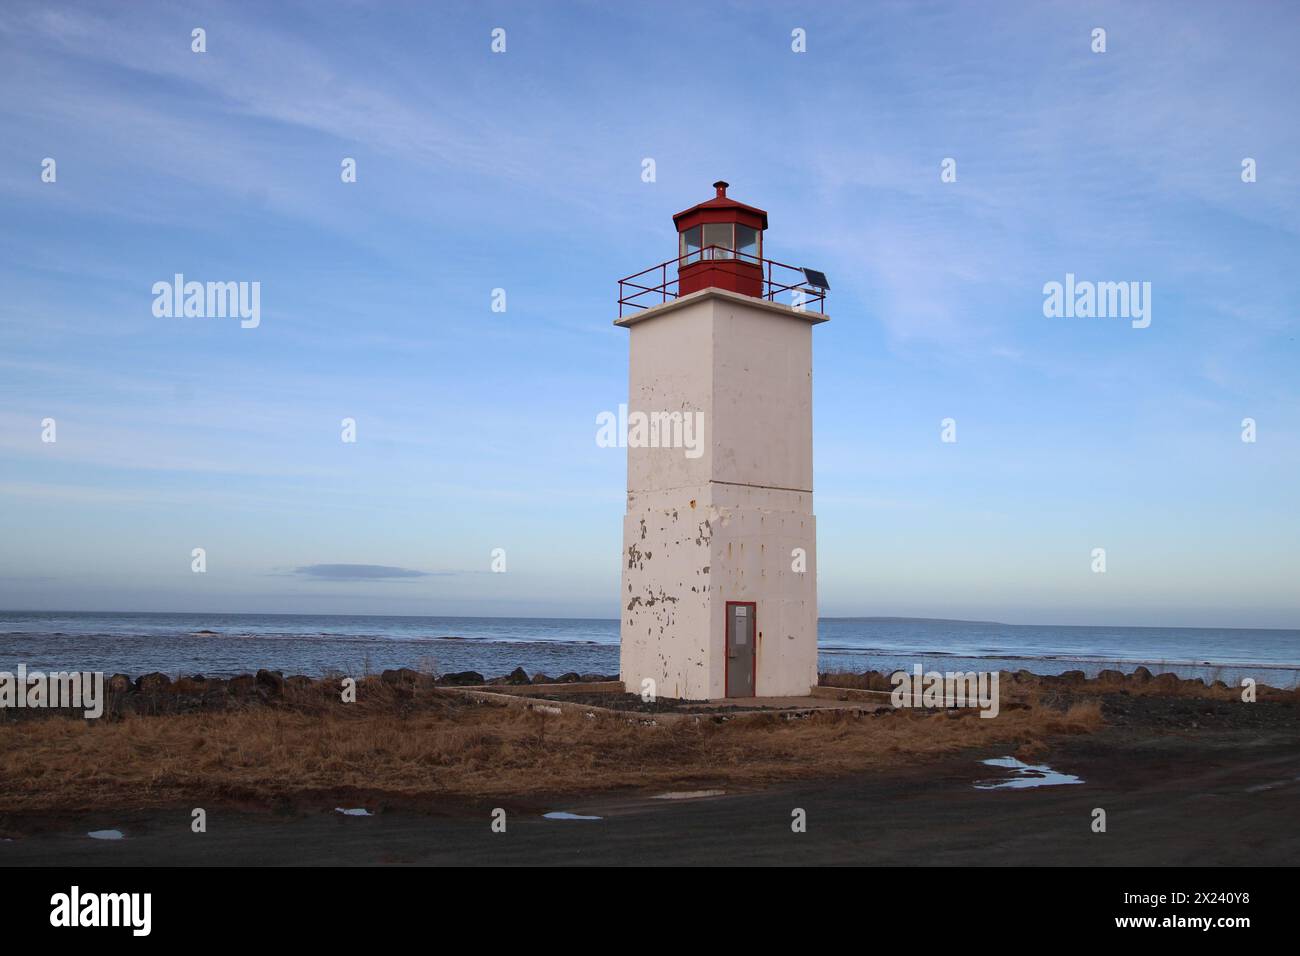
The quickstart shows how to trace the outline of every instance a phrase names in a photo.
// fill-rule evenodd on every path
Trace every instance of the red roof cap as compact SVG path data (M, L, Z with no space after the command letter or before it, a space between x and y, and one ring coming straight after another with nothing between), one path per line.
M700 223L709 222L738 222L764 230L768 227L767 211L735 201L725 194L730 183L719 180L713 184L716 191L715 197L675 214L673 219L679 233Z

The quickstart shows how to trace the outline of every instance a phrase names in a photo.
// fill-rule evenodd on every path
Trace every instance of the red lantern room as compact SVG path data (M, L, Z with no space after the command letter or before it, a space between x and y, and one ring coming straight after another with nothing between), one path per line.
M763 297L762 247L763 233L769 222L765 211L736 201L726 196L727 182L714 182L716 197L674 215L673 219L679 233L678 294L683 296L702 289L713 287L755 297Z

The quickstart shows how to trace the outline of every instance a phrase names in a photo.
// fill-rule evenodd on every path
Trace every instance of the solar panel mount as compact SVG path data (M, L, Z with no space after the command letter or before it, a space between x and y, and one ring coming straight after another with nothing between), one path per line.
M806 267L801 269L805 277L807 284L813 287L824 291L829 290L829 282L824 272Z

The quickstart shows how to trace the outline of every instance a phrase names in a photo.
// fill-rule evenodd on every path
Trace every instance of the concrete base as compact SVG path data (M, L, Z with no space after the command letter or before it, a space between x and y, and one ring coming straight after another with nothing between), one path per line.
M860 716L891 708L887 693L834 688L813 688L809 695L776 697L724 698L691 702L685 709L675 711L645 712L564 700L563 696L580 693L620 695L624 692L621 682L604 682L599 684L520 685L513 686L487 685L476 687L439 687L438 692L456 695L490 704L522 708L550 714L577 713L619 717L633 723L653 725L678 722L707 720L715 722L776 717L791 719L824 712L841 712Z

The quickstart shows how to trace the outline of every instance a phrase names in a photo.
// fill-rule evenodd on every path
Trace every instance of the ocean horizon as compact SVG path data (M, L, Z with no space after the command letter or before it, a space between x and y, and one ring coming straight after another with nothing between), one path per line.
M332 673L358 674L403 667L440 672L477 671L490 678L519 668L553 677L569 672L617 675L619 668L619 619L584 618L138 612L0 611L0 670L83 670L109 673L225 676L265 669L315 676ZM867 616L818 619L819 671L910 670L916 663L936 670L1028 670L1045 675L1079 669L1091 676L1106 668L1131 670L1139 665L1188 677L1237 682L1244 676L1287 689L1300 685L1300 629L1007 624L993 621Z

